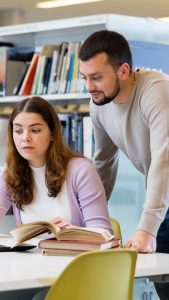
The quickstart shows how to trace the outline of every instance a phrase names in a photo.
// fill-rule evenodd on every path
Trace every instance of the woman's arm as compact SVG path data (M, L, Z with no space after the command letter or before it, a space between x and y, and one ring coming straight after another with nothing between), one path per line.
M68 176L70 176L74 195L69 195L77 199L75 204L80 212L82 216L83 222L86 227L92 227L105 228L112 231L109 216L106 198L105 192L100 178L92 164L87 159L81 158L73 159L69 167L69 172Z
M8 195L3 176L3 170L0 174L0 219L3 218L3 217L7 212L11 206L12 202L10 197Z

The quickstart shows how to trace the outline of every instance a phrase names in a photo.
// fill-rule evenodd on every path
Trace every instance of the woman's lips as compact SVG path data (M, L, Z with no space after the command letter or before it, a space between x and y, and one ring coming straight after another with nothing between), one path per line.
M23 149L21 150L28 151L35 149L34 148L30 146L26 146L21 148Z

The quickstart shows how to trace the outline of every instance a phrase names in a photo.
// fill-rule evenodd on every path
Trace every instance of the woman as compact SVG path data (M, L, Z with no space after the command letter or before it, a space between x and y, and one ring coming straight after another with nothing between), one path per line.
M12 205L16 224L27 223L40 220L51 220L61 227L74 225L85 227L96 227L105 228L111 232L111 228L105 194L100 178L91 163L86 159L71 150L65 143L61 133L61 126L57 115L53 107L45 100L39 97L32 97L18 102L10 117L8 131L7 153L6 158L6 165L0 177L0 217L1 219Z

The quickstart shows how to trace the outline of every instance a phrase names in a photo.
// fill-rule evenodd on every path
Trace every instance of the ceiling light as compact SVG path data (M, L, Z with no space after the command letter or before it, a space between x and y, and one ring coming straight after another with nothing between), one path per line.
M169 22L169 17L161 17L163 18L158 18L158 20L162 21Z
M54 1L48 1L38 2L36 5L37 8L50 8L66 6L74 5L78 4L82 4L94 2L99 2L104 0L54 0L56 1L52 0Z

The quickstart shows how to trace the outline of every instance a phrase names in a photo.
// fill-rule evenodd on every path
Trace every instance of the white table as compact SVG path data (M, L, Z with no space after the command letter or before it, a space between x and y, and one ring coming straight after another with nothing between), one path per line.
M4 291L25 289L32 288L38 288L48 286L50 286L52 282L62 271L68 263L74 259L74 257L56 256L43 256L39 249L35 249L28 252L0 252L0 292ZM139 254L138 256L135 276L136 278L143 277L147 277L157 275L165 275L169 274L169 254L161 254Z

